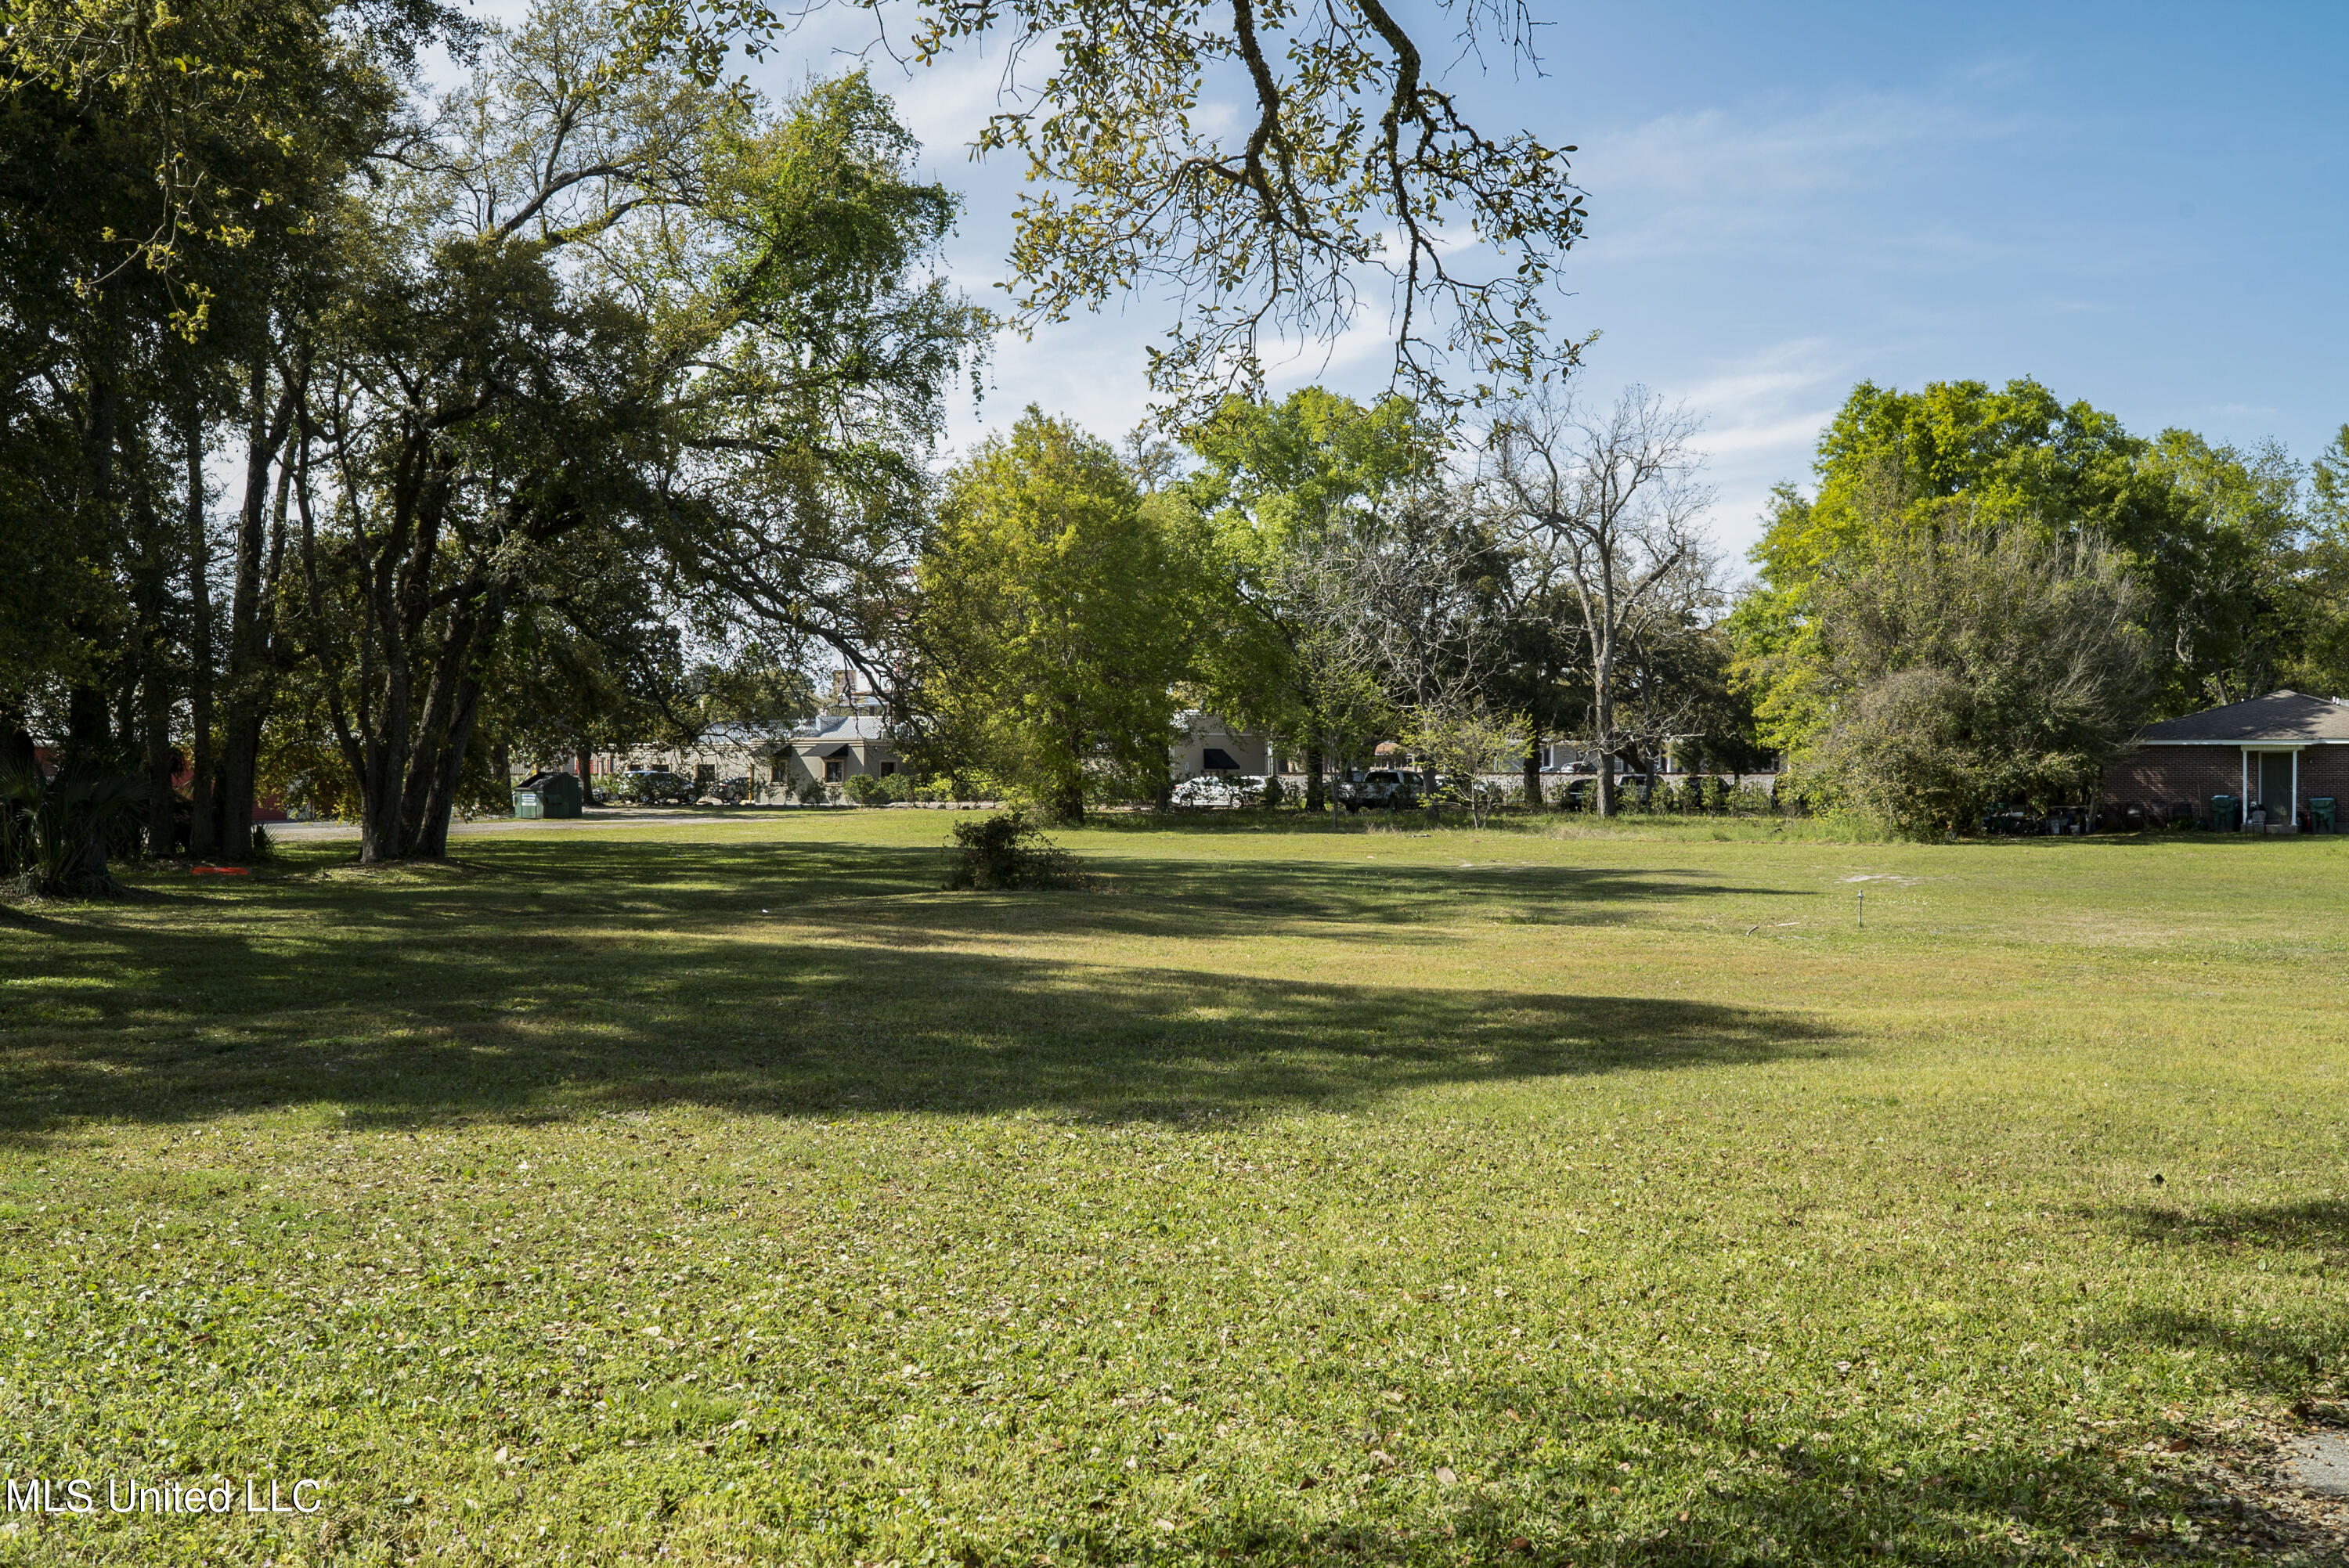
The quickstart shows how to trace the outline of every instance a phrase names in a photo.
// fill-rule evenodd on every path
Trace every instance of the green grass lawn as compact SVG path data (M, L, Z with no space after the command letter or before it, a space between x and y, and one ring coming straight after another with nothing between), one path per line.
M130 903L0 908L0 1470L99 1481L98 1513L0 1515L0 1562L1516 1564L2335 1560L2321 1532L2292 1536L2245 1491L2273 1423L2323 1419L2349 1370L2345 841L2064 841L1915 848L1684 826L1646 834L1114 821L1063 838L1100 874L1080 893L937 892L946 817L900 810L463 838L449 867L361 872L345 844L300 846L250 882L150 875ZM326 1482L318 1513L191 1518L106 1512L105 1478Z

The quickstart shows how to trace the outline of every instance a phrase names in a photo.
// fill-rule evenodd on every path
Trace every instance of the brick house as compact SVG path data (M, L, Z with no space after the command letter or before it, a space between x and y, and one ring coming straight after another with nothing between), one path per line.
M2182 806L2208 826L2213 821L2213 798L2224 795L2237 802L2237 822L2246 827L2312 826L2311 800L2324 798L2349 802L2349 703L2283 690L2149 726L2139 734L2134 752L2105 771L2102 793L2108 812L2136 803L2156 817L2176 816Z

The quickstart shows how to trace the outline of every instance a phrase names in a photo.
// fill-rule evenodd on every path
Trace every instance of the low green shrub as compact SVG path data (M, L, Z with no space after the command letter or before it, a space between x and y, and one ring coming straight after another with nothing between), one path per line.
M1044 835L1043 826L1022 810L1018 810L957 824L953 827L954 845L948 851L945 887L957 891L995 891L1013 889L1067 888L1083 886L1084 879L1077 860Z
M912 776L901 771L885 775L860 775L850 778L843 786L843 793L858 806L874 807L911 800L916 798L916 788Z

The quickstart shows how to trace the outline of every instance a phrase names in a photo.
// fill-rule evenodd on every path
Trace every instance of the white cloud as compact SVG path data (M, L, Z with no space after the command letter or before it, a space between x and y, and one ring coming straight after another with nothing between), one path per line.
M1624 131L1588 138L1576 165L1577 179L1593 194L1591 239L1612 261L1747 249L1764 240L1808 241L1824 231L1843 245L1855 238L1848 226L1816 223L1821 203L1888 188L1926 166L1945 167L1960 148L2020 137L2033 128L2026 117L1988 112L1954 91L1850 93L1808 107L1770 100L1658 117ZM1863 230L1868 246L1940 255L1955 250L1982 260L1982 243L1975 230L1940 224L1923 230Z
M1914 148L1945 156L1954 144L2007 137L2025 129L2028 122L2015 116L1990 116L1943 94L1881 92L1844 96L1814 108L1713 108L1660 117L1618 136L1602 136L1586 144L1576 167L1583 183L1674 199L1737 199L1869 186L1895 176L1899 162Z

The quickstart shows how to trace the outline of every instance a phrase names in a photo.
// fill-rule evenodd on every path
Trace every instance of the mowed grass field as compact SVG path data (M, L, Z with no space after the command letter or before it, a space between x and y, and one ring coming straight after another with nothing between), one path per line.
M2325 1420L2349 1368L2347 841L2064 841L1930 847L1810 841L1759 827L1590 833L1129 820L1061 836L1097 875L1083 892L939 892L942 814L827 812L464 838L450 866L362 872L345 843L298 846L250 882L145 873L148 898L0 908L0 1470L98 1482L98 1513L0 1515L0 1562L1516 1564L2333 1561L2339 1540L2283 1529L2250 1492L2277 1428ZM172 1518L106 1512L105 1480L324 1481L317 1514Z

